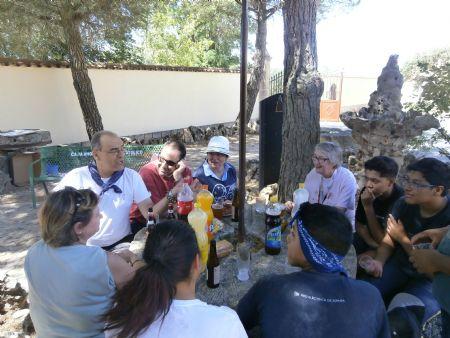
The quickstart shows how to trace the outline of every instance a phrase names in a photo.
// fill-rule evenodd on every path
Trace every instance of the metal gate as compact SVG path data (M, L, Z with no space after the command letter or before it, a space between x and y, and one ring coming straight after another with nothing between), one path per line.
M343 74L338 75L323 75L324 87L324 91L321 99L320 106L320 121L329 121L336 122L340 121L340 115L342 91L343 78ZM270 80L270 90L271 95L282 93L283 89L283 72L280 72L273 75Z

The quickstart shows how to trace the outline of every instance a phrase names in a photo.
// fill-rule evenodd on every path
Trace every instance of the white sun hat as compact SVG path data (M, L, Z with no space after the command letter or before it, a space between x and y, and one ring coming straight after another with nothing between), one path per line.
M223 136L213 136L210 140L207 147L206 151L207 153L212 152L220 153L229 156L230 154L229 146L229 142L227 138Z

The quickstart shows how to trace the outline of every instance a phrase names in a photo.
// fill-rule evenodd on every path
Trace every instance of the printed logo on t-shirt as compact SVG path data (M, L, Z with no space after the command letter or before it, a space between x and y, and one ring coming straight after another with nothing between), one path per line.
M299 296L306 299L319 302L334 303L345 303L346 301L345 299L341 298L328 298L318 297L310 295L307 295L303 293L300 293ZM298 292L294 292L296 293L295 296L298 296Z
M226 187L226 186L220 183L216 184L215 184L212 190L212 193L215 199L215 201L217 201L222 198L226 200L231 200L233 199L235 184Z

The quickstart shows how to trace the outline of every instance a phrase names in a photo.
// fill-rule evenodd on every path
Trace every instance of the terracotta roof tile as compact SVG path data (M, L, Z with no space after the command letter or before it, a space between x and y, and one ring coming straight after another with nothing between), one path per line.
M127 70L165 71L195 72L238 73L239 73L239 70L220 68L191 67L173 66L152 65L136 64L99 63L88 64L88 69L104 69ZM59 68L69 68L70 66L69 62L65 61L46 61L22 59L6 58L0 58L0 65L6 66L27 67L36 67Z

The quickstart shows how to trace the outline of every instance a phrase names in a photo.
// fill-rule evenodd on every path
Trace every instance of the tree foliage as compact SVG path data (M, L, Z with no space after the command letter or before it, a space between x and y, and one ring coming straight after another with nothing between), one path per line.
M416 58L405 65L403 72L405 79L413 82L415 91L414 102L406 104L406 107L414 110L427 112L439 118L450 117L450 49L442 49Z
M350 10L361 2L361 0L319 0L318 3L317 22L326 19L333 11L337 10L341 12Z
M413 101L405 104L406 109L429 113L439 119L441 123L450 118L450 49L442 49L420 56L409 62L404 66L403 71L405 79L412 82L414 86L415 93L413 97ZM449 149L450 141L450 133L443 126L436 131L426 132L413 140L410 145L414 149L423 149L438 148L440 152L450 158L450 153Z
M71 0L0 0L0 57L25 58L29 59L70 61L70 57L62 24L61 15L63 10L69 6L73 9L76 14L83 43L82 48L87 62L140 62L139 50L135 48L135 42L132 31L145 28L149 7L150 0L142 1L134 0Z
M146 37L146 43L144 47L144 59L146 63L168 65L214 67L230 67L239 65L240 27L240 15L241 7L233 0L170 0L166 1L155 2L152 6Z

